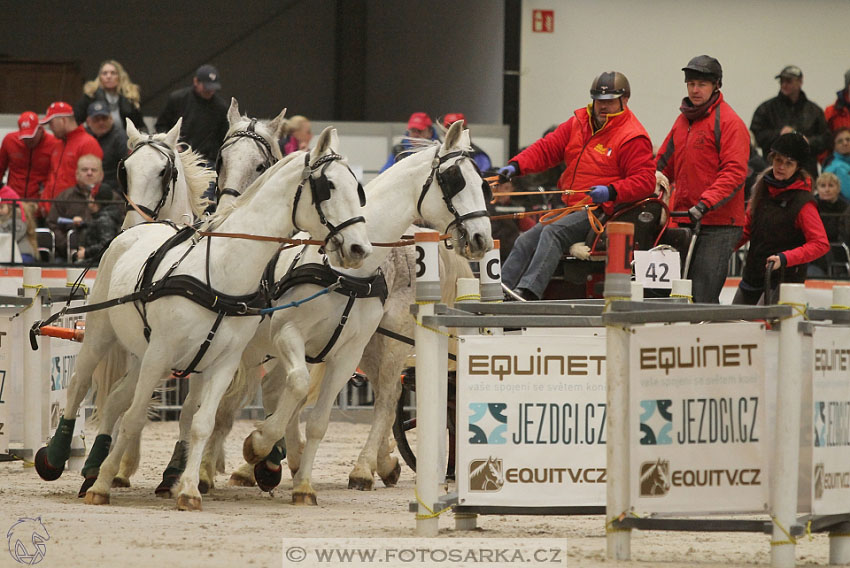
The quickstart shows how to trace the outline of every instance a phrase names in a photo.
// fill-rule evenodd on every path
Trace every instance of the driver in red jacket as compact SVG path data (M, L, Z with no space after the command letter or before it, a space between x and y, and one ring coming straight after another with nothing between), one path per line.
M609 215L613 210L614 205L639 200L652 194L655 186L654 166L650 139L645 129L628 107L630 88L627 78L620 72L603 72L593 80L590 91L592 103L576 110L573 117L559 125L557 129L519 153L498 173L505 178L544 171L564 161L566 168L558 182L558 189L583 191L579 193L566 192L561 198L568 205L575 205L587 195ZM502 269L502 282L527 301L541 298L563 254L572 244L583 241L591 227L587 212L580 209L546 225L539 223L518 238Z

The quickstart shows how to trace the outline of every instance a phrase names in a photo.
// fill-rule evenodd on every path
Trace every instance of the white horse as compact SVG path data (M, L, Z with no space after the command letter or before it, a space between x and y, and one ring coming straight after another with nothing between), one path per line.
M214 177L212 173L201 166L201 156L188 148L182 151L176 149L182 118L167 134L147 135L140 134L128 118L127 123L129 156L122 160L119 177L124 195L141 209L147 209L154 217L171 218L179 220L201 215L204 205L202 195ZM95 407L101 409L105 407L108 394L114 389L116 381L126 375L128 369L127 352L121 345L114 344L95 370L92 376L77 378L76 388L83 396L92 384L96 385ZM60 476L70 452L70 436L61 427L48 446L36 453L36 469L43 479L53 481ZM115 419L104 420L99 412L99 435L90 454L103 460L111 442L110 434ZM137 466L139 449L128 452L128 460L121 466L126 475L121 479L128 479ZM128 227L145 219L130 205L123 226ZM66 416L75 416L81 401L69 396L65 411ZM129 481L119 481L117 485L129 485Z
M383 278L379 269L386 261L390 249L375 253L358 269L339 270L336 274L344 276L341 292L321 296L302 308L275 311L270 322L270 338L273 345L265 346L255 339L250 346L256 358L264 357L271 346L282 370L276 375L283 384L275 412L244 441L243 454L248 463L258 464L254 470L267 489L280 481L280 467L276 460L265 460L288 425L297 424L297 415L305 401L310 377L304 360L308 353L314 359L318 353L324 358L326 367L319 399L307 423L307 441L297 467L292 498L295 503L316 504L316 496L310 482L313 462L319 443L326 432L331 407L336 396L354 371L363 351L384 315L386 307L377 291ZM445 141L407 157L370 183L365 214L372 222L367 224L372 242L393 242L403 235L413 221L420 218L450 233L456 251L470 258L480 258L492 245L482 179L470 158L471 146L468 133L459 121L448 130ZM322 264L322 258L314 246L302 251L281 254L275 269L275 282L291 278L301 282L298 266ZM304 299L322 288L322 284L300 284L283 290L276 303L282 305ZM310 314L336 314L318 321Z
M200 460L218 401L233 376L241 351L255 330L259 317L223 317L246 311L246 303L253 302L264 266L277 247L273 242L231 238L194 237L165 252L157 268L144 271L143 288L153 291L157 286L146 286L147 281L169 283L186 276L201 284L194 291L209 289L209 307L172 294L138 305L120 304L107 311L92 312L90 333L77 360L76 373L85 376L106 346L116 339L141 359L133 402L125 414L115 446L101 467L98 479L86 495L86 503L101 504L109 501L109 488L126 445L141 434L147 402L156 385L175 368L209 373L192 427L192 443L178 492L178 509L200 509L201 502L197 487ZM294 227L303 227L318 237L325 236L329 254L344 265L358 266L371 251L364 228L357 220L358 183L330 147L337 145L336 131L329 128L322 133L316 148L310 153L298 152L271 169L264 179L254 183L235 204L216 213L202 228L227 233L256 233L278 239L289 235ZM105 256L90 300L97 302L134 293L149 256L175 235L170 227L147 223L124 232L113 242ZM185 277L176 288L182 290L188 285ZM143 329L150 330L148 343ZM79 395L70 390L69 399Z

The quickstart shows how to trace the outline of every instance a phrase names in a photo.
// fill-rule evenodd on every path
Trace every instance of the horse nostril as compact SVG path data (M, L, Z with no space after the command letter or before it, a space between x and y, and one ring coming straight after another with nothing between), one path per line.
M362 246L358 244L353 244L355 245L352 245L350 250L352 258L353 257L360 257L365 256L365 250Z
M475 250L482 250L482 251L486 249L486 240L483 234L479 233L476 233L473 238L473 241L475 246Z

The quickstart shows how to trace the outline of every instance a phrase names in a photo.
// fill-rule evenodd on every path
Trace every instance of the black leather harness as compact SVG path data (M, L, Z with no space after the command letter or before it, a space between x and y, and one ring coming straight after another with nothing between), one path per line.
M310 363L321 363L334 346L346 325L356 298L379 298L382 304L387 300L388 290L383 271L379 270L372 276L363 278L346 275L333 270L326 260L323 264L315 263L298 264L306 246L293 260L284 276L270 288L270 300L279 300L286 291L295 286L310 284L325 288L338 284L334 292L347 296L348 298L339 322L326 345L316 356L305 355L305 360ZM274 282L274 273L280 252L279 250L267 266L263 278L263 282Z

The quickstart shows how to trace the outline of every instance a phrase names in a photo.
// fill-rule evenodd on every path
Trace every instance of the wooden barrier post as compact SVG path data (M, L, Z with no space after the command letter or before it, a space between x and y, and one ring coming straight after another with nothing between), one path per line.
M479 300L481 296L479 285L479 280L474 278L459 278L457 282L457 296L456 303L474 302ZM455 520L455 530L463 530L465 531L477 529L477 514L473 513L463 513L455 512L454 516ZM458 336L471 335L478 334L478 328L457 328ZM458 426L461 424L461 415L455 422ZM459 381L460 372L456 374L456 382ZM499 289L499 297L501 300L501 289ZM457 406L461 413L465 411ZM480 270L484 273L484 267ZM462 418L466 419L465 413ZM498 253L496 258L498 262Z
M23 403L24 407L23 442L23 457L33 459L36 451L41 447L45 440L44 420L46 396L44 392L47 378L43 376L42 359L42 351L33 351L28 345L24 348L23 363ZM23 297L32 299L32 305L28 308L21 312L22 328L26 337L31 328L42 316L42 299L38 287L42 282L42 272L40 267L23 267Z
M628 357L629 335L625 329L610 325L606 330L607 428L609 434L606 445L607 464L606 507L607 556L609 560L630 560L630 529L614 529L611 523L630 508L629 477L629 392L628 381L629 361ZM634 245L634 226L629 223L612 222L607 224L609 239L604 288L605 303L618 299L631 299L631 263Z
M773 520L773 529L771 545L771 565L776 568L786 568L795 566L795 539L790 537L791 526L796 522L799 460L799 443L801 412L800 400L802 395L801 362L801 340L797 324L803 319L806 300L804 284L780 284L780 304L790 304L794 310L791 317L781 321L777 386L776 416L781 418L776 421L774 435L774 454L770 480L771 513Z
M689 303L693 303L692 290L692 284L691 280L685 279L673 279L671 283L672 285L670 296L671 298L675 297L680 298L687 298Z
M437 503L439 481L444 472L444 464L439 459L439 437L445 437L445 428L439 429L441 413L445 417L447 403L445 399L440 400L441 384L447 382L445 371L440 378L440 369L445 367L434 363L446 357L446 351L440 352L440 335L422 326L422 318L434 314L434 304L441 300L438 257L439 236L438 232L425 230L414 234L417 255L416 280L417 324L414 335L416 350L416 372L417 394L416 398L417 428L417 458L416 489L418 502L416 524L416 536L433 537L438 536L439 520L430 509Z
M501 286L500 242L497 238L495 239L493 248L485 254L479 263L480 294L482 302L503 301L503 292Z

